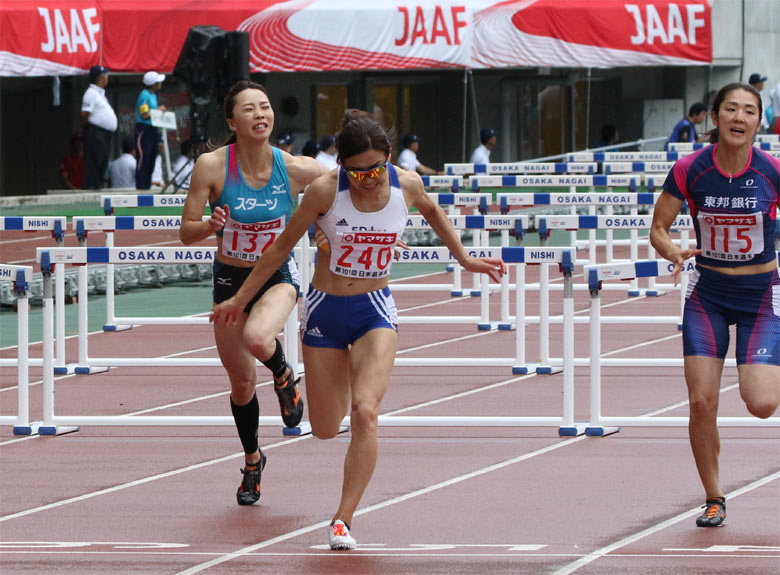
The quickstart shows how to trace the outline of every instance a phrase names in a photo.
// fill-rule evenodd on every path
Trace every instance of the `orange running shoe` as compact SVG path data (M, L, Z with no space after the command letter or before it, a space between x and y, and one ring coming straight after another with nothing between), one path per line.
M261 452L261 460L255 465L246 464L246 467L241 469L243 476L242 482L236 493L237 501L239 505L251 505L257 502L261 497L261 474L266 462L266 458L265 454Z
M707 499L705 504L703 507L705 510L703 514L697 518L696 525L700 527L715 527L722 526L726 517L726 509L725 498L720 497L718 498Z
M288 363L289 374L286 380L281 384L275 384L274 389L277 395L279 402L281 414L285 426L290 428L298 426L302 418L304 409L304 402L299 392L298 385L300 378L296 379L292 368Z

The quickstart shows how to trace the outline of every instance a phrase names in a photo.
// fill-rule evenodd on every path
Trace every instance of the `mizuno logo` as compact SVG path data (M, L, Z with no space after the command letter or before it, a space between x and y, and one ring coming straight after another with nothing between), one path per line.
M314 337L324 337L319 328L315 326L307 331L306 330L306 335L308 335Z
M231 279L233 278L218 277L217 276L216 281L218 285L227 286L231 286L232 284Z
M341 220L336 223L336 226L347 226L349 225L346 219L342 218Z
M278 194L286 194L287 192L286 186L283 184L279 184L281 185L272 185L272 193L273 195Z

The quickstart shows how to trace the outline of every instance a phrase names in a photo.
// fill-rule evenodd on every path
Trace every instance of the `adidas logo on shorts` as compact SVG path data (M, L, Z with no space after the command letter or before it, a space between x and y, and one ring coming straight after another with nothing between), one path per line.
M336 225L337 226L347 226L349 225L345 218L343 218L337 222Z
M319 328L315 326L307 331L306 330L306 335L308 335L314 337L324 337Z

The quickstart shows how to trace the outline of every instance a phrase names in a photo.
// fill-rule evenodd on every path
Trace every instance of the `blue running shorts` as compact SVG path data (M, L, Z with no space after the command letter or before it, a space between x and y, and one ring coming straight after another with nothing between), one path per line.
M730 343L729 326L736 323L736 364L759 364L780 365L780 278L777 270L765 273L739 276L727 275L698 265L691 278L686 295L683 319L683 338L684 356L704 356L724 359Z
M310 286L304 302L301 320L301 331L302 343L308 346L345 349L369 331L378 328L388 328L397 332L398 319L396 307L389 288L352 296L337 296L324 293Z

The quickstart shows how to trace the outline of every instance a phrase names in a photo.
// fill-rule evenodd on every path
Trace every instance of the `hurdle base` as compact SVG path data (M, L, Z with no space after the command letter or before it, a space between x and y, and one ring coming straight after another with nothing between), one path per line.
M76 364L67 364L69 365L53 367L53 375L67 375L75 373Z
M298 426L294 427L283 427L282 432L284 437L293 437L311 434L312 430L311 426L309 422L301 422Z
M479 331L490 331L497 328L498 324L495 322L492 322L488 323L478 323L477 327Z
M619 427L595 426L588 426L585 430L585 435L591 437L603 437L614 434L619 432L621 428Z
M80 430L80 426L68 426L46 425L41 424L38 428L38 432L39 436L52 436L63 435L63 434L76 432Z
M550 375L560 373L563 371L562 367L557 367L546 365L541 365L541 364L536 367L535 373L538 375Z
M28 436L37 435L39 432L39 427L42 422L32 422L25 425L15 425L13 428L13 436Z
M583 423L575 423L570 426L563 426L559 427L558 434L561 437L576 437L581 435L585 433L587 424Z
M116 332L129 330L133 328L133 324L104 324L103 329L104 332Z
M637 297L641 296L652 297L659 297L665 295L669 292L667 290L642 289L638 290L628 290L628 297Z
M455 268L453 265L447 265L446 270L448 272L453 272Z
M453 297L462 297L464 296L464 292L461 290L452 290L449 294Z
M525 375L529 373L531 373L531 368L527 365L523 366L513 366L512 369L512 374L515 375Z
M110 367L80 366L75 366L74 373L78 375L88 375L111 371L110 370Z
M515 324L509 323L498 323L497 329L500 331L511 331L515 329Z

